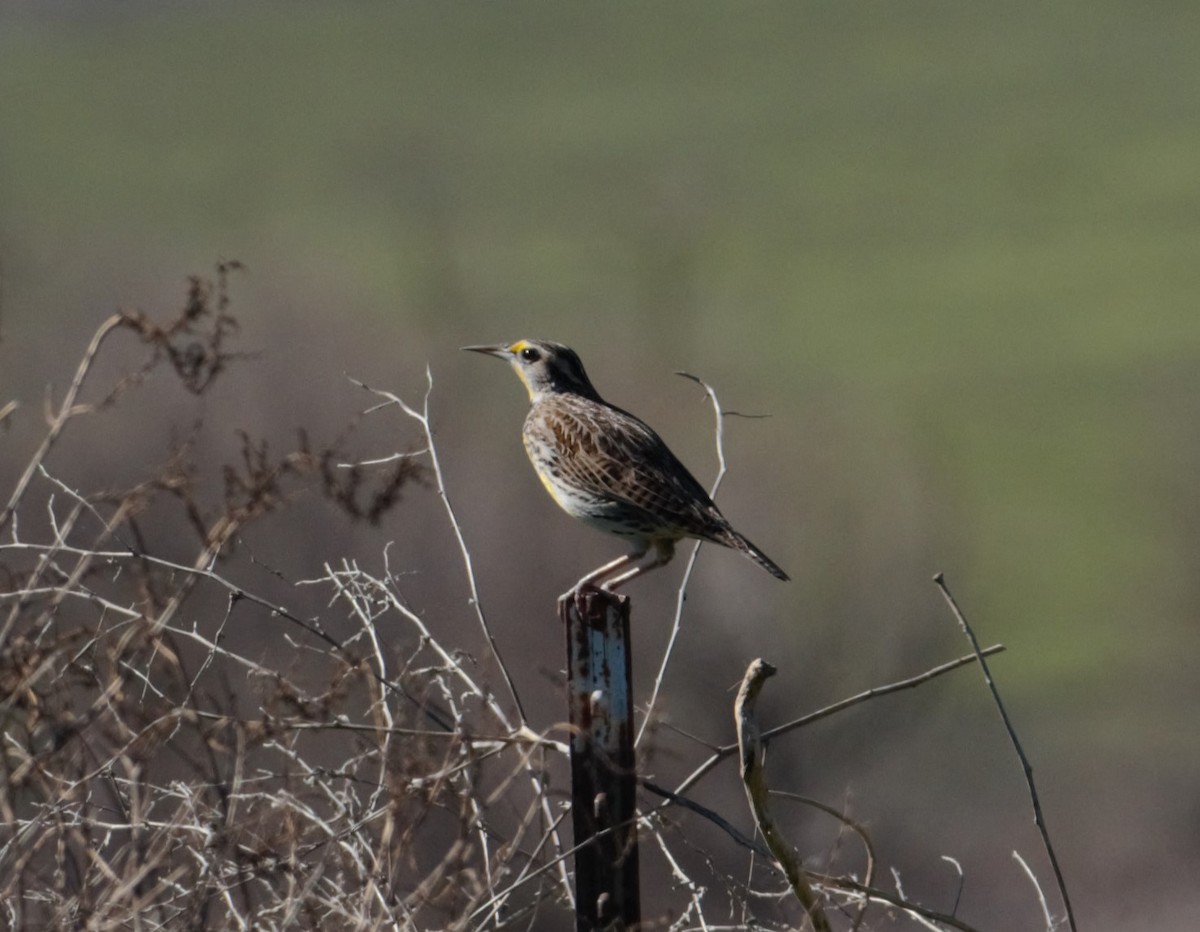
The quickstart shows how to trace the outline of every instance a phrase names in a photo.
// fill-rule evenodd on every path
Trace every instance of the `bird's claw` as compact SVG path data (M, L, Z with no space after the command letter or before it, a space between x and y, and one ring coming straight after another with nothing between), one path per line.
M601 587L589 582L585 582L574 587L570 594L574 600L576 611L581 617L586 615L588 599L598 594L602 591Z

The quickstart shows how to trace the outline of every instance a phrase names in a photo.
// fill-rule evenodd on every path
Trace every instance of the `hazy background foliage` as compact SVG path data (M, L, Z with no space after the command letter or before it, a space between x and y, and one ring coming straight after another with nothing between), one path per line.
M1190 3L875 4L172 4L7 3L0 23L0 386L24 405L5 440L4 475L23 465L48 381L62 387L94 325L117 305L175 306L186 275L233 257L248 267L232 284L247 346L263 351L201 405L174 390L148 394L138 428L103 424L71 437L59 471L100 485L137 479L143 453L202 414L212 462L236 447L237 427L288 437L297 425L334 424L364 403L342 374L413 395L431 366L438 438L498 632L540 722L562 717L552 597L614 546L559 516L532 478L517 439L524 398L511 374L456 347L535 335L576 347L604 395L648 419L705 481L713 472L710 416L696 387L670 374L683 368L713 383L727 408L772 418L729 421L725 513L797 579L783 587L729 553L704 553L665 713L711 740L728 741L727 692L751 656L765 655L791 678L771 699L783 718L963 650L928 577L943 569L985 640L1010 648L994 665L1041 781L1044 803L1084 928L1195 928L1200 850L1196 724L1200 412L1200 8ZM912 883L928 898L955 885L938 855L959 856L968 875L963 909L988 928L1027 928L1037 917L1009 851L1038 852L1017 768L972 672L777 751L794 757L793 788L838 801L872 826L886 854L928 866ZM302 523L279 561L289 575L396 539L391 565L419 569L414 602L467 619L461 579L449 570L454 550L431 495L413 493L395 525L377 530ZM633 615L651 675L677 568L637 585ZM401 424L375 454L412 443ZM667 751L647 763L660 772L676 765Z

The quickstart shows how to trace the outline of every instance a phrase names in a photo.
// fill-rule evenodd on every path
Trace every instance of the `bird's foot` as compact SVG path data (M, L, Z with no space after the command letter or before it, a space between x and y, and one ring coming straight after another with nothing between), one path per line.
M581 617L585 615L589 598L593 598L603 592L603 588L590 582L582 582L572 589L576 610Z
M602 595L610 597L611 593L605 587L599 586L594 583L584 580L569 589L559 597L560 606L566 603L572 604L577 614L583 617L588 613L588 601Z

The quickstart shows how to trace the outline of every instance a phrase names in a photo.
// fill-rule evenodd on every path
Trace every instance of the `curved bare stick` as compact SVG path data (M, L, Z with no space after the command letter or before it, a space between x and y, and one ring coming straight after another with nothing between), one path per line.
M1055 923L1040 883L1032 870L1027 863L1015 849L1011 854L1028 877L1033 885L1043 914L1047 932L1054 932Z
M675 610L670 634L639 729L634 742L636 748L653 717L654 708L666 675L666 669L681 629L683 609L687 590L702 542L697 541L691 549L677 593ZM727 471L723 445L723 412L716 394L712 387L699 378L686 372L677 372L676 374L695 382L703 388L712 405L715 419L715 442L718 461L718 472L709 491L710 498L715 498Z
M761 659L756 659L748 666L734 706L734 715L737 728L742 780L755 821L778 866L782 869L794 894L806 912L815 932L831 932L828 918L792 847L775 825L768 806L769 791L765 776L765 747L756 714L757 699L766 680L776 673L776 668Z
M874 847L865 826L850 818L833 807L811 798L788 791L771 790L770 795L779 798L786 799L810 806L826 813L836 819L858 836L864 848L866 861L866 868L864 876L864 886L869 888L874 880L876 861ZM850 932L857 932L863 921L869 901L869 897L864 896L860 907L850 928Z

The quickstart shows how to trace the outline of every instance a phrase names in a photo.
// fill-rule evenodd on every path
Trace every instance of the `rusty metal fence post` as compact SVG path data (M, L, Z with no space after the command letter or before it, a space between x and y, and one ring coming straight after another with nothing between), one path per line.
M635 930L640 922L640 901L636 811L636 779L631 678L630 611L629 598L592 589L563 596L557 605L567 638L568 699L571 736L572 814L575 846L576 932Z

